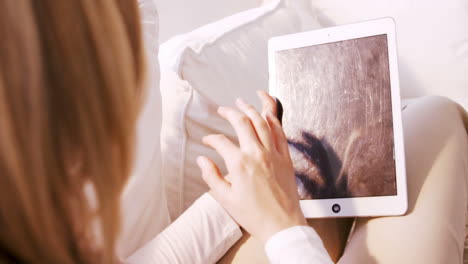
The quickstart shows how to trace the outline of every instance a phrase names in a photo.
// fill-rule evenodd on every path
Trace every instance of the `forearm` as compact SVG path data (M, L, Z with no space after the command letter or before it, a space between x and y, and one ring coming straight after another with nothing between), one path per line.
M183 214L166 229L127 259L126 263L213 263L223 256L230 247L240 238L242 234L238 226L226 212L209 194L205 194L200 198Z

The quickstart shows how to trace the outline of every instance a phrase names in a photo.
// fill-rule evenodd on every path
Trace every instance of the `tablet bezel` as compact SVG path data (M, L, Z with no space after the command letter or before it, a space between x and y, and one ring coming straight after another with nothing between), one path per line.
M281 36L270 39L268 45L269 69L270 78L269 79L270 94L274 96L279 96L276 87L276 79L271 77L276 75L276 67L275 56L276 52L280 51L336 42L385 34L387 36L391 91L395 160L397 195L393 196L360 197L333 199L301 200L300 204L303 212L306 218L373 216L402 215L406 213L408 207L407 202L407 189L403 135L400 98L399 78L397 60L397 52L395 28L395 21L391 18L382 18L358 23L320 29L312 31ZM332 211L333 205L339 205L340 209L338 213Z

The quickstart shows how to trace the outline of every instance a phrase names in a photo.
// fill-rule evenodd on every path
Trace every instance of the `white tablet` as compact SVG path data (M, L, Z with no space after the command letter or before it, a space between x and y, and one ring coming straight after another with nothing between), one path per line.
M283 107L282 123L287 137L294 166L302 210L307 218L365 216L403 215L407 210L407 194L397 58L394 20L389 17L365 22L276 37L269 41L270 93L279 99Z

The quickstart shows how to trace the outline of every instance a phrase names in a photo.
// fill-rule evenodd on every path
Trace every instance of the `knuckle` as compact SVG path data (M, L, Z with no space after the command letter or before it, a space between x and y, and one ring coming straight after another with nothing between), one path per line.
M248 103L245 107L248 112L256 112L255 108L251 105L249 104Z
M214 140L219 142L220 141L224 141L226 139L225 135L221 134L215 134L217 135L213 135L213 138Z
M266 122L261 118L258 118L257 123L257 127L258 125L259 129L266 131L269 131L269 127L268 127Z
M234 157L234 163L238 170L243 172L248 171L249 164L251 163L252 159L252 158L244 154L240 154L242 155L236 155L238 156Z
M245 115L243 114L239 114L236 118L236 122L241 125L245 125L250 123L250 119Z
M264 151L261 151L256 154L257 159L263 162L268 162L270 159L270 155Z

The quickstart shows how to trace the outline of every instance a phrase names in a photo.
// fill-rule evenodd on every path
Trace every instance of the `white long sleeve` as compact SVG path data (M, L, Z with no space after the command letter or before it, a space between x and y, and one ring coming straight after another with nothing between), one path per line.
M180 263L206 264L207 263L214 263L222 257L227 251L242 235L241 231L239 227L216 200L212 196L207 193L201 197L185 212L175 221L161 233L151 240L127 259L126 263L132 264L167 263L175 264Z
M266 254L271 264L324 264L333 263L323 244L321 239L313 228L306 226L296 226L281 231L272 236L265 245Z

